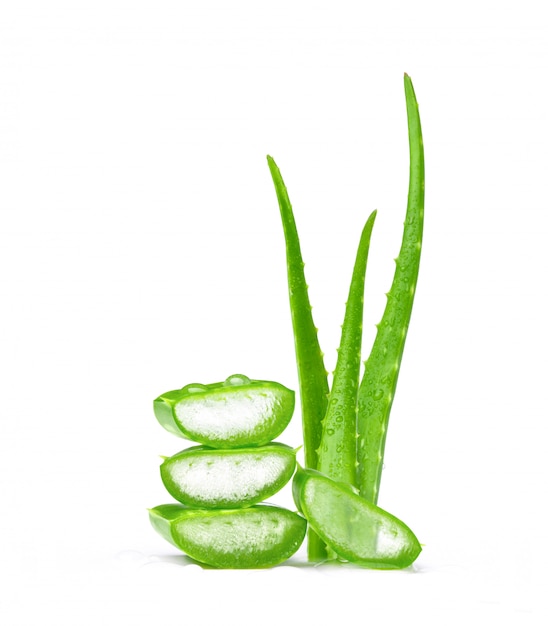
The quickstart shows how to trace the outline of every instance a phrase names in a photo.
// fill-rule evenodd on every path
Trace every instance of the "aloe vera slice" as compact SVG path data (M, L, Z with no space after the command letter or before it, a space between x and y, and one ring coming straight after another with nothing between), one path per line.
M172 433L202 444L216 448L232 448L265 444L276 438L287 426L293 414L295 402L295 396L293 391L276 382L252 380L242 375L233 375L223 382L205 385L195 383L178 390L168 392L158 397L154 402L155 415L162 426Z
M276 565L286 560L296 552L304 540L307 524L304 518L284 508L267 505L260 505L243 509L217 510L201 510L188 508L181 505L169 504L156 507L149 511L151 523L160 535L197 561L214 567L232 569L262 568Z
M413 533L402 521L353 492L348 485L336 482L316 471L298 468L293 484L293 497L298 508L321 539L336 553L344 559L370 568L383 569L400 569L411 565L421 552L421 546Z
M220 508L224 509L249 507L270 497L279 491L290 479L294 472L296 464L296 451L288 446L278 443L272 443L266 446L225 450L212 449L201 446L189 448L165 460L160 467L162 481L168 492L178 501L191 507L204 508Z

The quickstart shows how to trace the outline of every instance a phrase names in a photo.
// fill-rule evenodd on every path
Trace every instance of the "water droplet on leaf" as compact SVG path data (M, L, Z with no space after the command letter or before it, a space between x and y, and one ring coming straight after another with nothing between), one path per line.
M251 381L247 376L239 374L235 374L228 377L225 382L225 385L231 386L235 386L249 384Z

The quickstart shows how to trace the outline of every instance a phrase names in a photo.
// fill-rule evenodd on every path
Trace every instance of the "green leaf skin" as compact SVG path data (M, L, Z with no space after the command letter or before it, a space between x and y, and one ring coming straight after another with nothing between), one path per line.
M318 470L334 480L356 485L356 450L356 427L357 399L361 361L361 344L362 340L364 283L371 235L376 215L376 210L368 219L362 232L356 257L347 303L336 367L323 426L321 444L318 453Z
M272 443L266 446L225 450L218 450L200 446L189 448L165 460L160 467L161 478L168 492L178 501L190 507L223 509L248 507L267 499L279 491L291 478L295 470L296 462L296 451L288 446L280 443Z
M406 74L404 80L408 122L410 154L410 171L407 209L401 248L398 256L392 285L387 297L387 302L370 355L365 364L365 371L358 394L358 487L363 497L376 504L378 499L389 416L394 396L417 283L422 243L425 181L423 144L418 107L411 80Z
M208 385L194 384L188 385L180 390L171 391L161 395L154 402L154 411L159 423L170 432L199 443L216 448L233 448L266 444L283 432L293 415L295 400L295 392L276 382L251 380L242 375L233 375L223 382Z
M312 315L312 309L310 304L298 234L291 205L283 179L274 160L269 155L267 159L277 195L283 226L286 245L286 253L290 306L293 325L301 398L305 457L306 467L317 468L317 453L321 437L321 423L325 415L329 390L326 371Z
M233 569L266 568L282 563L295 553L303 542L306 533L307 523L303 517L284 508L267 505L260 505L242 509L220 510L209 510L191 509L178 504L157 506L149 511L150 521L159 534L196 561L218 568Z
M413 563L421 552L421 546L413 533L402 521L353 492L349 485L336 482L314 470L305 470L298 468L293 484L293 496L298 509L321 538L341 558L365 567L377 569L399 569L407 567Z
M305 462L307 467L316 468L318 461L317 451L320 445L322 424L326 411L329 389L326 370L312 314L298 234L292 208L285 185L278 167L269 155L267 159L273 181L280 209L286 246L286 257L290 306L293 328L300 392ZM311 532L308 541L308 554L310 560L323 560L326 556L325 548Z

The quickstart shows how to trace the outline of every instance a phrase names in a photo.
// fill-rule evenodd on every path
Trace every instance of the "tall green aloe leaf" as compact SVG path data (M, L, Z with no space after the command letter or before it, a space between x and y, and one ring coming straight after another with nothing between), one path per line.
M293 327L300 391L303 431L305 463L308 468L316 469L318 460L317 451L320 445L322 421L325 415L329 390L326 371L312 314L298 234L291 205L286 188L278 167L269 155L267 159L275 188L281 214L286 245L286 256L290 305ZM308 542L308 554L310 560L323 560L326 556L325 545L311 530Z
M361 350L363 323L363 307L364 285L371 235L376 215L375 210L368 219L362 231L353 272L342 330L337 362L322 431L321 443L318 454L318 470L336 481L356 485L356 427L357 399L361 361Z
M411 79L406 74L404 79L408 124L410 155L410 173L407 210L401 247L391 288L387 296L387 302L370 355L365 364L365 371L358 394L358 485L361 495L373 503L377 503L382 470L388 421L396 386L416 288L422 244L425 178L423 145L419 111Z

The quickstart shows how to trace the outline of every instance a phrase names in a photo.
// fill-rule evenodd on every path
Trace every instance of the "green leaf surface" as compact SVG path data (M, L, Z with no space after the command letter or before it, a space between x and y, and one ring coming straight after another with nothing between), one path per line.
M317 453L321 439L322 422L326 412L329 389L326 370L312 314L298 234L292 208L285 185L278 167L272 158L268 155L267 160L275 188L281 214L286 246L286 258L290 305L293 328L300 392L305 462L307 467L316 468L318 461ZM311 532L308 543L309 556L310 560L322 560L326 555L325 548Z
M325 417L323 423L321 443L318 453L318 470L334 480L356 485L356 459L357 399L361 361L361 350L363 323L363 307L364 285L371 235L376 215L376 210L368 219L362 231L353 272L342 330L337 362Z
M325 366L317 335L317 329L314 324L304 271L304 263L302 258L299 239L292 209L284 182L277 166L271 157L267 157L279 204L286 244L286 256L290 305L293 327L299 379L302 411L305 460L307 467L315 468L317 464L317 453L321 437L321 423L325 415L329 390Z
M421 252L424 214L424 191L425 187L423 142L418 107L411 79L405 74L404 81L408 121L410 156L410 173L407 210L401 247L391 288L387 296L387 302L370 355L365 364L365 370L358 394L358 486L362 495L373 503L377 504L383 463L388 422L397 383L417 282Z

